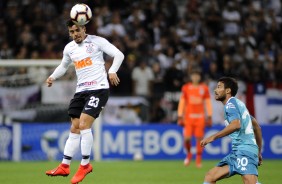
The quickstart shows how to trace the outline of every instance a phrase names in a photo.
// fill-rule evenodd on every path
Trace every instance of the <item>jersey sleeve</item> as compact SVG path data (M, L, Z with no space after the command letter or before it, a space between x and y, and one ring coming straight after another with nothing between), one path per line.
M213 112L212 107L212 103L211 101L209 89L207 85L205 85L205 91L203 99L204 97L205 108L206 106L206 111L208 116L211 117Z
M209 89L207 85L204 85L204 88L205 92L204 97L205 99L210 98L210 94Z
M52 78L56 80L57 79L64 75L72 61L71 60L70 55L69 57L67 46L66 46L63 52L63 56L62 60L60 64L54 71L50 76Z
M183 85L181 89L181 93L179 101L178 106L177 112L179 117L182 117L184 115L185 111L185 110L186 106L185 108L187 102L186 101L186 97L185 99L186 93L186 88L185 86L187 85Z
M107 73L116 73L118 70L123 61L124 57L124 54L116 47L107 40L105 38L99 37L99 44L100 50L107 54L108 55L114 58L113 63L109 69L109 72Z
M147 70L148 78L149 80L153 80L154 79L154 75L152 69L148 67L147 69L148 71Z
M186 101L187 99L186 95L187 91L187 84L186 84L182 86L181 91L182 98Z
M234 103L230 102L228 102L225 107L225 110L227 118L229 122L232 122L233 120L240 119L240 116L239 111L236 107Z

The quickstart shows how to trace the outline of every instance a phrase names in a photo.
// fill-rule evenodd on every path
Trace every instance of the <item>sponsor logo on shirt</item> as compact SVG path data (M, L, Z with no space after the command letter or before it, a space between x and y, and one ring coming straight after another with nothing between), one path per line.
M78 84L78 87L86 86L90 86L97 85L97 81L88 81L90 82L85 82Z
M92 65L92 62L91 58L88 57L79 61L74 61L75 69L81 69L86 67Z
M230 103L227 103L226 108L227 109L232 108L236 108L234 104Z

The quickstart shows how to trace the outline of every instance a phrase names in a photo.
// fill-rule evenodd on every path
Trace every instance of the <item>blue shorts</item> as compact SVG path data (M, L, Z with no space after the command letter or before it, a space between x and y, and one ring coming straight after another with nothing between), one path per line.
M220 166L228 165L229 167L229 173L228 177L232 176L236 174L243 175L254 175L258 176L258 168L257 170L258 164L258 155L248 151L232 151L232 152L220 161L217 165L217 166L222 167Z

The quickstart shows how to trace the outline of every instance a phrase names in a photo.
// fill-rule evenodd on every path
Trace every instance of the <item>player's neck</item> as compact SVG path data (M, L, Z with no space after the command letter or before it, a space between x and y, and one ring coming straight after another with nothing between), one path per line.
M228 96L225 98L226 99L221 102L225 105L226 105L226 104L232 96Z
M201 84L199 83L193 83L192 81L192 85L195 86L199 86Z

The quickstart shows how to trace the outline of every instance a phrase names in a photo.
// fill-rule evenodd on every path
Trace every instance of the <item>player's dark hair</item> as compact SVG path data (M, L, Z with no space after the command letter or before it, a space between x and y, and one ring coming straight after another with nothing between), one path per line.
M219 79L218 82L220 82L224 84L224 88L227 89L225 88L230 88L231 90L231 96L235 96L237 94L238 88L238 82L236 81L237 80L231 77L223 77Z
M76 24L70 19L66 21L66 25L67 27L71 27Z
M202 73L202 71L200 67L193 67L191 70L190 74L195 74L193 73L201 75Z
M80 26L76 24L70 19L69 18L66 22L66 26L68 27L72 27L74 25ZM82 25L81 27L83 27Z

